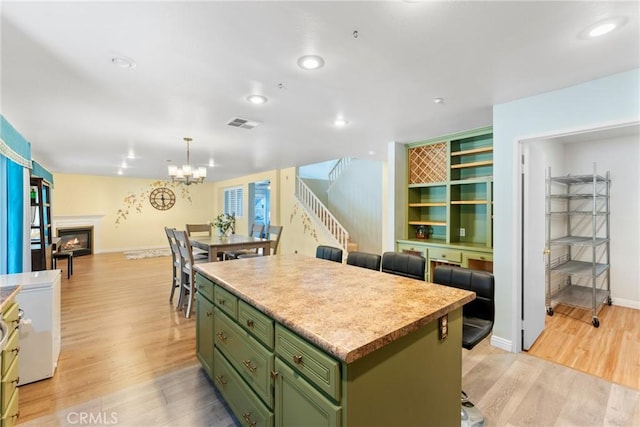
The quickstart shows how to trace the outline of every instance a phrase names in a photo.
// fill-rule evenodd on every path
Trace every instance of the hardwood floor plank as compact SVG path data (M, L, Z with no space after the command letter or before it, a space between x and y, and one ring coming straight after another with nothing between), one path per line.
M623 307L606 305L599 311L600 327L596 328L591 325L591 311L572 307L557 306L553 316L546 316L545 329L528 352L528 354L561 364L608 380L640 391L640 337L640 310Z

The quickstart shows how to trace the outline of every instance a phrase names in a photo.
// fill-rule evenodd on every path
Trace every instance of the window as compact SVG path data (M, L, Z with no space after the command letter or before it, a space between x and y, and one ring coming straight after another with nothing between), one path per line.
M229 215L233 214L237 217L243 217L243 187L232 187L224 190L224 213Z

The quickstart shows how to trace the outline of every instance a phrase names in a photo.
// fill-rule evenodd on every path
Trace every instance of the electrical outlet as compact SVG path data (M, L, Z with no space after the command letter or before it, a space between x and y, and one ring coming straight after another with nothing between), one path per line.
M448 335L448 314L445 314L445 315L439 318L438 321L438 332L439 340L444 340Z
M460 228L459 231L459 236L464 238L466 233L465 228Z

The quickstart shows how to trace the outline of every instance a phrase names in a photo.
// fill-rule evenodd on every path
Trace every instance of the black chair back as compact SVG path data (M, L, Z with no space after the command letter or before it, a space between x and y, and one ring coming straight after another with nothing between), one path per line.
M415 279L425 281L425 271L426 261L424 257L411 254L394 252L385 252L382 257L381 266L382 272L398 275Z
M476 293L476 299L463 306L463 347L471 349L491 332L495 317L495 305L494 301L495 283L493 274L485 271L448 266L437 266L434 271L434 283L471 291Z
M316 252L316 258L318 258L342 263L342 257L343 253L342 249L337 248L323 245L318 245Z
M366 268L378 271L380 270L381 256L377 254L366 253L366 252L353 251L348 253L346 264Z

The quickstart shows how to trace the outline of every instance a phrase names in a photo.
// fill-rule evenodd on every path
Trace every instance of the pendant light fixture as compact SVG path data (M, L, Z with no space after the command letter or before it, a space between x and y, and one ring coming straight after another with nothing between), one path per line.
M168 165L168 173L173 182L181 182L187 185L194 183L201 183L205 180L207 173L206 167L191 167L190 162L189 145L193 138L185 137L183 139L187 145L187 162L180 167L173 165Z

